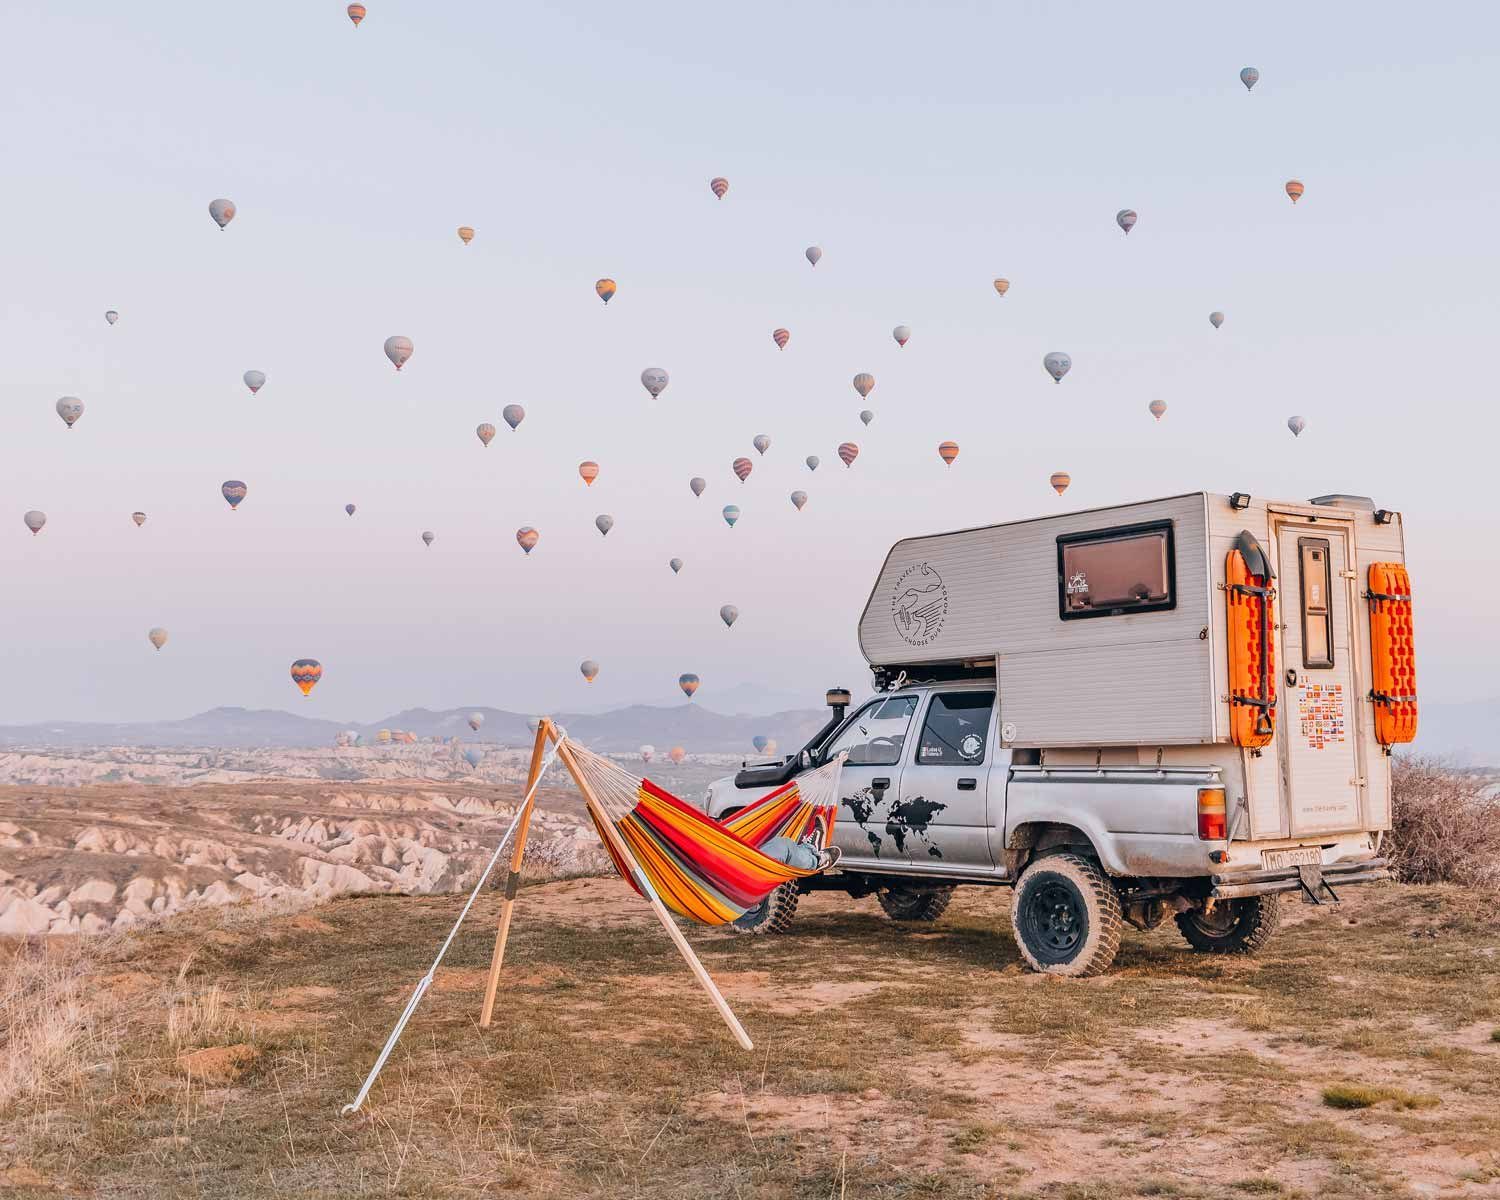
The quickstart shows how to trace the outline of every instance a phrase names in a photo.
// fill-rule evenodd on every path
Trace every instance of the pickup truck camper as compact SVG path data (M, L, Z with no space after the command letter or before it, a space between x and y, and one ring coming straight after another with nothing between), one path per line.
M1336 494L1301 502L1269 501L1246 494L1191 494L903 540L889 551L859 621L859 642L874 677L875 695L856 706L844 688L828 692L832 719L806 746L780 763L756 764L711 785L703 803L721 818L800 771L846 751L834 839L843 854L835 871L780 889L739 922L744 932L782 932L792 920L800 889L831 888L877 898L897 920L936 921L959 884L1013 885L1011 921L1022 955L1034 970L1081 977L1109 968L1125 922L1146 930L1172 918L1195 951L1253 953L1272 935L1282 895L1335 901L1343 887L1388 877L1379 849L1391 820L1390 748L1415 738L1417 717L1411 597L1401 515L1359 496Z

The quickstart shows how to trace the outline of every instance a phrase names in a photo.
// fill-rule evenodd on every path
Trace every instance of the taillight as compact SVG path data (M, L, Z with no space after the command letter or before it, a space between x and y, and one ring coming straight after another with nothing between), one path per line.
M1227 836L1227 816L1225 791L1221 788L1198 789L1197 798L1198 822L1198 837L1203 840L1225 840Z

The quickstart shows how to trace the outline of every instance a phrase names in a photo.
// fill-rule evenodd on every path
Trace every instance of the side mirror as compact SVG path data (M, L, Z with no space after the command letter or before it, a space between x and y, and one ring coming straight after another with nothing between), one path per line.
M811 752L804 750L799 754L799 764L801 768L806 769L810 768L812 764L812 756Z

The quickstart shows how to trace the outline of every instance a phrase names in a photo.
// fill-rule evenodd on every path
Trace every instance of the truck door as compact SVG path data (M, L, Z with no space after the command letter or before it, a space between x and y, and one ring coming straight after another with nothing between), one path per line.
M918 866L991 867L987 802L994 690L933 690L928 699L914 755L910 756L900 778L899 799L887 811L887 831L895 853Z
M1349 581L1350 544L1347 528L1330 522L1284 522L1277 533L1282 641L1280 661L1283 686L1279 744L1283 806L1291 836L1358 829L1360 825L1360 780L1353 668L1353 619Z
M849 751L841 773L839 806L833 838L848 858L878 859L892 856L893 844L885 832L889 811L897 797L903 762L907 759L908 735L919 700L919 694L905 693L877 698L858 712L822 753L823 762L841 751Z

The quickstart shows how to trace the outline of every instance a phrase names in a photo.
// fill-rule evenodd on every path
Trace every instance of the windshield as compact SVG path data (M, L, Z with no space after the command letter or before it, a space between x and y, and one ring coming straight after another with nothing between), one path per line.
M876 700L858 713L823 752L822 759L828 761L841 751L848 751L847 765L894 765L900 762L907 732L917 704L917 696L903 695Z

